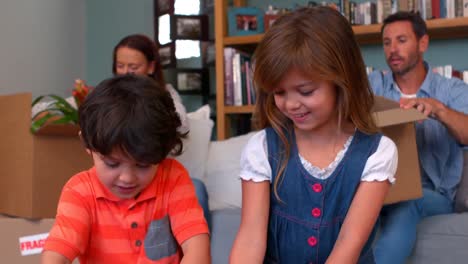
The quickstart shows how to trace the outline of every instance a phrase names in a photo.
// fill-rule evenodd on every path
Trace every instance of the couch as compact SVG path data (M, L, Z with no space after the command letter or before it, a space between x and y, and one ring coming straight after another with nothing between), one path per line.
M194 112L189 113L190 133L185 143L185 152L177 159L183 163L190 173L192 177L200 179L205 183L208 192L212 226L211 235L211 251L213 264L228 264L229 253L240 223L241 189L241 183L239 177L240 167L239 163L241 152L252 133L227 139L222 141L210 141L213 130L213 123L209 118L209 107L205 106ZM457 193L456 204L457 213L429 217L422 221L418 227L418 237L413 253L408 262L412 264L451 263L451 264L468 263L468 151L465 151L464 157L465 163L464 176Z

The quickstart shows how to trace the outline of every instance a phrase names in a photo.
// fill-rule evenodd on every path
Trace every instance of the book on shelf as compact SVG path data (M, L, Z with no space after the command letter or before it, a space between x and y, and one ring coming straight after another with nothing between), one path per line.
M256 101L254 99L255 95L254 86L252 80L252 74L251 55L243 51L241 51L231 47L226 47L224 52L225 56L225 73L224 77L225 81L225 105L233 106L250 105Z
M466 70L462 72L463 80L464 82L468 84L468 70Z
M455 17L463 17L464 13L463 15L463 0L455 0Z
M375 70L373 66L366 66L366 71L367 75L368 75L374 71Z
M460 70L454 69L453 65L449 64L448 65L436 66L432 66L432 71L437 74L439 74L447 78L458 78L468 84L468 70ZM370 66L366 66L366 70L367 74L369 74L375 70L374 67ZM388 72L387 70L381 70L384 74Z
M447 16L447 4L446 0L440 0L440 18L446 18Z
M247 90L248 100L247 104L252 105L250 104L255 104L256 98L256 91L254 87L253 80L253 68L251 64L251 61L247 61L246 64L246 80Z
M246 64L249 60L250 62L250 55L244 55L246 54L239 53L240 59L240 81L241 81L239 85L241 93L240 92L241 101L241 105L248 105L248 97L250 93L247 89L247 80L246 73L247 75Z
M339 0L339 11L349 20L351 24L358 25L366 25L378 23L382 23L387 16L398 11L418 11L423 19L445 18L468 17L468 0L382 0L360 1Z
M224 77L225 75L224 82L224 99L225 105L232 105L234 104L233 85L233 68L232 70L233 65L232 63L234 54L235 52L234 48L229 47L225 47L227 48L224 48L224 71L225 69Z
M458 78L468 84L468 70L462 70L454 69L454 68L451 64L447 65L433 67L433 71L447 78Z
M241 72L241 57L240 53L236 52L233 57L232 65L233 73L232 72L233 91L234 99L233 104L234 106L238 106L242 105L242 98L241 79L242 81Z
M468 0L463 0L463 15L464 17L468 17Z
M441 1L439 0L438 1L432 0L431 3L432 17L435 18L440 18L441 16L440 9L441 5Z

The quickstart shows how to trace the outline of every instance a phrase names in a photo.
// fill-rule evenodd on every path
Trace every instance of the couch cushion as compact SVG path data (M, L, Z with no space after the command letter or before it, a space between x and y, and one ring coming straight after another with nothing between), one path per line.
M241 209L237 208L238 209L225 209L212 211L211 215L212 223L211 242L211 246L212 264L221 264L230 263L228 261L231 249L236 235L240 225Z
M468 150L464 150L464 165L462 178L458 188L455 200L455 210L458 212L468 212Z
M206 166L206 179L205 181L208 193L210 210L214 210L228 208L241 208L241 183L239 175L240 173L240 157L243 149L248 140L255 132L252 132L241 136L234 137L221 141L215 141L211 142Z
M184 148L183 153L179 156L175 157L175 159L182 163L189 173L190 177L199 179L203 181L205 180L205 168L212 131L213 125L213 121L209 118L210 114L210 109L208 104L193 112L187 114L188 121L190 130L187 138L183 140Z
M418 226L417 240L412 255L409 260L409 263L413 264L452 263L468 263L468 252L467 248L468 242L468 213L463 213L459 214L453 214L441 215L425 218Z

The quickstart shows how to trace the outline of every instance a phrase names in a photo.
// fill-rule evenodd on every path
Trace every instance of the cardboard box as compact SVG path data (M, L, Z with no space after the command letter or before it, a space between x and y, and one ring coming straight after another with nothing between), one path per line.
M419 160L416 143L414 122L425 119L424 115L415 109L401 109L398 102L392 101L376 95L373 115L377 125L381 128L383 133L394 141L398 149L398 167L396 173L396 182L390 189L390 191L385 200L385 204L389 204L402 201L419 198L422 196L421 176L420 175Z
M0 176L0 213L28 218L51 218L55 217L58 200L63 186L70 177L80 171L88 169L92 166L92 161L83 147L78 136L79 127L71 125L48 125L36 135L30 133L32 95L27 93L20 94L0 96L0 120L2 127L0 134Z
M38 220L31 220L0 215L0 233L2 234L0 238L0 254L2 259L2 263L29 264L36 263L40 263L41 254L45 239L47 236L55 220L50 218ZM72 263L79 263L77 259Z
M27 239L29 240L20 242L20 238L23 238L29 236L39 235L40 236L49 232L54 222L54 219L30 220L5 216L0 216L0 231L2 235L0 239L0 250L2 258L2 262L7 263L27 264L30 263L40 263L40 252L36 252L42 249L44 240L40 239ZM23 256L22 253L25 254L31 254Z

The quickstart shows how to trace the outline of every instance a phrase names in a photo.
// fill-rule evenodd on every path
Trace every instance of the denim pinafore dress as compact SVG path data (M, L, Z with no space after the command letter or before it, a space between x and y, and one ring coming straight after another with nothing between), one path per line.
M377 150L382 134L367 135L357 130L351 143L342 160L332 174L326 179L321 180L310 175L303 166L299 156L294 133L287 136L292 144L290 156L284 175L277 190L282 202L276 198L273 191L273 183L275 179L277 169L280 165L280 157L283 146L276 132L271 128L266 129L268 149L268 157L272 172L269 225L268 229L267 248L264 263L298 264L309 263L318 264L325 263L332 250L360 181L367 159ZM371 246L375 233L375 226L363 249L358 264L374 263L374 259Z

